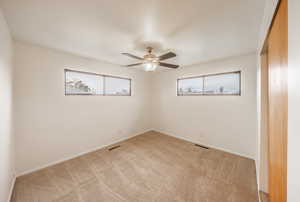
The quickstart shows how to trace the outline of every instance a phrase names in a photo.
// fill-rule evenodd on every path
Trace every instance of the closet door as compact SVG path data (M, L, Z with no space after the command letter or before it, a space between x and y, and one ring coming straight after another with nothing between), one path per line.
M288 126L287 128L288 120L288 90L287 86L288 82L288 71L287 73L288 65L287 63L288 59L288 25L287 16L288 12L287 7L287 0L281 0L279 7L271 28L268 40L268 52L269 74L269 149L269 194L271 202L287 202L287 144Z

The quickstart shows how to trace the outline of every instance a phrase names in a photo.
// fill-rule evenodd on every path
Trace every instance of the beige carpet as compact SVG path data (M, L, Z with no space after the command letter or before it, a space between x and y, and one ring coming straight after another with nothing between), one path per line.
M216 202L258 202L254 160L249 159L212 149L206 149L198 147L191 143L155 132L150 132L119 143L120 147L109 151L108 147L42 170L17 178L11 202L112 202L116 201L135 202Z

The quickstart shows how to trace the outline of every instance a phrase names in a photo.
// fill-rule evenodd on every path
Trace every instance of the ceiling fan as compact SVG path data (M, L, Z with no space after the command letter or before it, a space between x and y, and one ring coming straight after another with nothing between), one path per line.
M179 65L177 65L161 62L162 61L171 58L176 57L176 54L172 52L169 52L160 56L157 57L156 55L152 53L153 49L152 47L148 47L146 48L148 53L144 56L143 57L139 57L129 53L121 53L126 56L140 60L141 62L133 64L127 65L124 66L129 67L143 65L146 72L147 71L155 71L158 66L166 67L175 69L179 67Z

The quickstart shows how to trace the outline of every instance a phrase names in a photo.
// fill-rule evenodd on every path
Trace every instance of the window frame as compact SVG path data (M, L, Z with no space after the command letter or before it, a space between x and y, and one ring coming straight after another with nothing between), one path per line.
M67 96L132 96L132 80L133 79L124 77L109 75L96 73L92 72L88 72L76 70L68 69L64 69L64 95ZM67 79L66 74L68 72L74 72L79 73L92 75L99 76L103 77L103 94L82 94L78 93L70 94L67 93L67 88L66 83ZM129 93L127 94L106 94L105 83L105 78L107 77L121 79L128 80L129 82Z
M241 70L237 70L239 71L224 72L220 73L208 74L196 76L186 77L178 78L177 81L177 96L241 96L242 92L242 72ZM239 74L239 93L225 94L219 94L221 93L215 94L209 94L205 93L205 77L214 76L229 74L232 74L235 73ZM189 79L193 79L195 78L203 78L203 93L189 93L191 94L185 93L183 94L179 93L179 81L182 80Z

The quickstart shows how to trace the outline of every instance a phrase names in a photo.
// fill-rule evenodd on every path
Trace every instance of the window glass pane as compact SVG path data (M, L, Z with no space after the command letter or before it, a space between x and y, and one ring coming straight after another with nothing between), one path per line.
M130 95L130 81L129 79L125 79L112 77L106 76L105 79L105 94L108 95Z
M240 94L240 74L239 72L237 73L230 73L217 75L207 76L204 79L204 88L205 94Z
M201 77L197 77L199 78L194 78L182 79L178 80L178 93L179 95L190 94L202 94L203 90L203 78Z
M66 94L69 95L75 94L82 95L99 95L103 94L103 76L85 73L78 72L74 71L67 71L65 72L66 82L65 80Z

